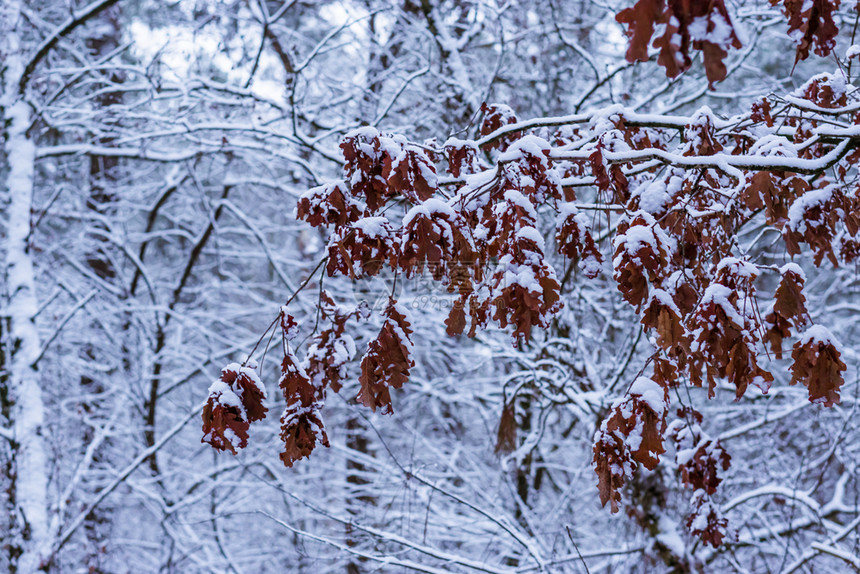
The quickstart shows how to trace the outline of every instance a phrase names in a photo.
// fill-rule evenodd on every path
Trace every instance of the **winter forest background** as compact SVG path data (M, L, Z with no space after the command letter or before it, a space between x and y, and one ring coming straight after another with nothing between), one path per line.
M498 0L1 0L0 5L2 302L0 306L0 572L195 572L825 573L860 572L860 331L860 186L860 98L851 84L860 65L857 6L836 0L645 0L506 2Z

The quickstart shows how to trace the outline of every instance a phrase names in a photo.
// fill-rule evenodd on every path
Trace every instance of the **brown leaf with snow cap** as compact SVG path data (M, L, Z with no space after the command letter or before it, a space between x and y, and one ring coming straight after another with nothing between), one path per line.
M410 368L414 366L412 354L411 328L404 309L393 299L389 299L389 304L384 313L386 319L376 339L369 343L368 350L361 363L360 390L356 400L374 411L380 407L382 414L389 414L393 412L389 388L399 388L408 381Z
M285 466L290 467L298 460L309 456L318 443L328 447L329 441L319 412L324 403L325 389L320 385L315 385L297 362L291 352L287 351L282 362L282 375L279 384L286 401L286 406L282 416L280 438L285 445L280 457Z
M821 404L828 407L832 406L840 401L839 391L844 381L841 373L847 369L846 364L842 361L839 346L832 334L825 327L818 325L812 325L794 345L792 355L794 362L791 367L792 374L791 385L802 383L808 388L810 402Z
M222 369L221 377L210 386L208 399L202 414L204 436L201 442L207 443L217 450L223 451L228 450L236 455L238 449L247 447L249 423L264 419L268 409L261 403L266 397L265 387L256 372L256 363L249 361L245 367L234 362Z
M609 414L602 423L595 438L593 464L598 477L598 487L602 504L611 501L612 513L617 512L620 499L620 489L633 472L632 462L638 462L650 470L656 468L660 455L664 454L663 435L666 428L666 411L668 407L668 394L666 388L646 377L639 377L632 384L625 397L614 403Z

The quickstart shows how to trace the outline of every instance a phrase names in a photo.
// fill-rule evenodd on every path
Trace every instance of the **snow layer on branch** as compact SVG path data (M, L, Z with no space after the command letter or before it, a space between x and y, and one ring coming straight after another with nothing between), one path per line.
M760 137L750 148L749 154L756 156L798 158L796 146L790 141L785 138L775 134L767 134Z
M602 109L593 114L589 128L590 131L595 134L600 134L614 130L617 122L621 120L624 116L629 115L627 109L620 104L613 104Z
M368 139L372 139L380 136L379 131L375 128L371 126L362 126L351 130L344 135L344 138L362 137Z
M579 210L576 206L575 202L564 202L559 204L559 215L557 221L559 225L570 215L575 215L579 214Z
M790 207L788 211L788 221L786 225L793 231L800 233L804 233L806 231L808 211L816 207L821 207L823 212L824 205L832 198L833 192L836 188L836 184L831 184L819 189L812 190L805 193L796 200Z
M479 148L477 144L474 140L465 140L454 137L450 137L444 142L443 147L450 147L471 149L479 152Z
M489 200L488 194L476 193L476 191L492 184L496 174L495 170L487 169L473 174L466 174L463 178L465 185L459 190L452 202L459 210L472 210L479 209L485 206Z
M811 77L801 86L791 94L796 97L804 98L807 91L814 83L818 82L820 87L826 86L830 88L833 94L833 99L838 100L841 96L845 95L848 90L853 87L848 84L844 76L840 73L821 73Z
M526 154L533 156L540 159L542 165L547 167L547 158L544 152L552 149L550 144L544 139L534 135L526 135L509 146L506 151L499 155L498 162L514 162L524 158Z

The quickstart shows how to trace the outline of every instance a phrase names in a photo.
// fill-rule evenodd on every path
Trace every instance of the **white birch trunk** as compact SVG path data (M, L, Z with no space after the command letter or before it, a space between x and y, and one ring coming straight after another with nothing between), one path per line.
M7 355L10 359L8 378L13 446L14 481L11 486L15 513L15 531L11 543L21 553L16 560L17 572L29 574L47 566L50 550L48 529L47 458L45 439L43 435L44 409L39 373L35 365L41 344L36 322L38 308L32 254L29 248L34 181L35 145L28 135L31 118L30 110L17 88L24 66L24 58L18 28L23 22L15 1L4 8L2 29L7 33L3 48L5 63L2 105L5 124L5 152L8 163L4 192L8 194L7 229L4 267L8 326L5 330Z

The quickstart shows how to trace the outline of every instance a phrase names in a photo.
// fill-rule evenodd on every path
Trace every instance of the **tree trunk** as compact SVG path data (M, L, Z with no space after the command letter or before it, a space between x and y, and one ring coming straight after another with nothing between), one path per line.
M8 197L5 256L6 308L3 348L8 367L5 392L9 406L7 424L11 427L12 445L7 477L13 515L7 544L10 572L28 572L48 569L50 550L47 487L48 477L46 443L43 433L44 407L38 369L35 363L40 353L41 344L36 322L38 306L35 284L35 275L30 245L36 147L27 133L31 123L30 109L16 89L24 67L19 38L20 19L16 4L12 4L13 21L7 20L2 27L6 32L4 51L5 61L3 104L5 151L8 168L4 189Z
M346 508L348 515L361 521L362 508L376 504L375 497L370 496L365 493L369 481L365 476L369 469L355 457L350 457L347 461L347 474L346 481L349 485L350 493L346 501ZM363 454L373 456L366 433L369 431L358 416L350 416L346 423L347 445L348 449ZM352 557L347 565L346 570L348 574L359 574L368 570L367 559L362 557ZM348 524L346 530L346 542L349 547L357 547L360 542L360 535Z
M89 191L86 204L88 209L100 214L110 213L115 210L116 195L114 191L118 161L116 157L91 155L89 161ZM83 528L87 541L86 549L86 566L90 574L101 574L105 571L102 563L106 555L110 528L110 512L102 505L86 516ZM113 7L103 12L97 19L99 23L87 38L87 47L100 59L106 57L119 46L122 32L119 7ZM114 263L107 251L107 242L102 234L91 239L97 245L87 256L86 263L96 276L106 281L114 279L117 275ZM85 396L98 396L105 392L106 388L100 379L82 375L80 385ZM105 91L93 99L97 108L107 110L121 102L122 96L119 91ZM93 453L92 462L97 465L102 462L103 453L111 442L106 439L100 448ZM116 72L104 75L105 84L119 85L124 79ZM95 432L92 426L84 425L84 444L88 446L93 441ZM81 352L82 359L86 361L97 360L91 346L87 345ZM129 347L123 342L121 348L124 366L128 366ZM101 146L110 147L113 143L113 137L102 137L97 140ZM80 406L89 414L96 410L97 404L86 402ZM106 226L96 220L95 225L105 232L109 232ZM130 327L130 320L126 319L122 333L127 333Z

